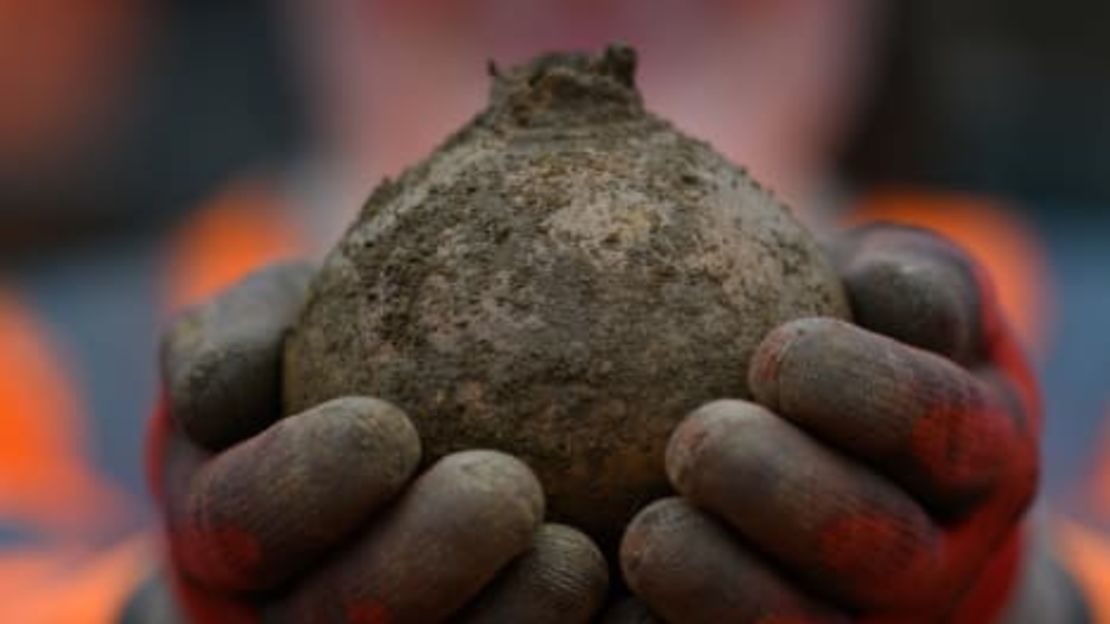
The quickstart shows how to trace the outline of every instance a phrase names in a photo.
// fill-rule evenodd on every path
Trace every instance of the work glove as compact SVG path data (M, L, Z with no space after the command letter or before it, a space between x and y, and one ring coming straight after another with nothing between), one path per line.
M850 299L854 324L822 317L792 321L772 331L758 348L746 372L752 398L711 402L688 416L673 433L666 450L666 470L677 495L648 505L628 526L621 545L621 565L626 582L641 602L622 605L611 621L704 623L867 622L991 622L1005 610L1022 554L1023 516L1037 488L1040 411L1033 378L982 271L952 245L921 230L875 225L852 233L837 245L832 255Z
M581 531L543 522L544 502L540 484L524 463L500 452L478 450L455 453L422 468L420 437L402 410L374 397L340 397L300 413L281 418L281 357L283 336L294 323L312 271L307 265L291 264L266 269L181 317L165 335L162 352L165 400L152 428L149 456L154 487L165 523L170 594L186 620L209 622L273 622L432 623L449 619L459 622L587 622L605 602L608 570L598 549Z

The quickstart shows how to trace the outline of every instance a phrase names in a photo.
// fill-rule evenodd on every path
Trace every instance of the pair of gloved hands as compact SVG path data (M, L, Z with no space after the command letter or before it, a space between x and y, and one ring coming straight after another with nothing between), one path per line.
M676 429L667 449L666 467L677 496L648 505L630 524L621 543L620 566L631 597L611 605L607 564L587 536L570 527L544 523L542 488L524 463L496 451L473 451L451 454L420 472L419 437L401 409L370 397L341 398L279 421L281 339L295 317L311 273L306 265L284 265L263 271L179 320L164 340L163 363L167 398L152 430L151 470L166 523L178 603L198 621L475 622L798 622L860 619L875 621L985 621L1003 606L1020 557L1022 517L1037 487L1039 416L1035 385L981 273L956 248L922 231L877 226L852 233L831 254L850 296L856 325L829 319L796 320L773 331L760 346L748 372L753 399L716 401L694 412Z

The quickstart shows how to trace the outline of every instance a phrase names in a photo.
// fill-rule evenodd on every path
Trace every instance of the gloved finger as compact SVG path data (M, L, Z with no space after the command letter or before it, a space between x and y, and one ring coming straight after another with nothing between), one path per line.
M313 270L307 263L290 263L271 266L253 274L214 299L184 313L164 335L161 347L161 362L171 413L191 439L205 447L218 450L261 431L280 416L280 359L284 334L295 321Z
M896 225L880 224L860 228L839 239L834 247L833 259L850 299L854 321L861 326L894 339L941 355L965 365L973 365L983 360L985 338L982 325L983 292L988 286L977 279L975 263L954 244L926 230Z
M400 410L380 400L348 396L283 419L261 434L222 453L198 469L169 507L169 536L175 559L186 575L210 587L228 590L254 590L271 588L287 580L337 544L346 539L400 491L418 467L421 447L415 430Z
M959 513L1013 475L1011 460L1019 446L1029 437L996 386L987 383L944 358L834 319L801 319L774 329L756 350L749 369L749 384L757 401L816 437L876 468L899 483L933 511L946 515Z
M519 460L495 451L466 451L444 457L419 477L389 512L375 520L365 534L295 588L289 598L268 611L268 622L389 622L393 624L435 624L455 613L479 594L508 563L528 549L542 521L544 504L541 486L530 470Z
M167 508L171 500L183 498L193 473L206 461L211 457L212 453L195 445L186 438L179 426L170 415L167 402L163 395L159 400L147 427L144 455L148 484L156 503L163 509Z
M630 597L621 600L608 609L600 620L600 624L663 624L662 620L655 616L641 599L634 597Z
M679 425L667 446L666 467L673 486L693 505L713 513L734 528L745 543L751 544L815 593L856 608L885 610L920 606L912 601L935 599L930 590L942 563L943 543L941 532L921 507L891 483L825 447L789 423L756 404L740 401L716 401L696 411Z
M994 371L1003 374L999 387L1010 386L1003 391L1016 393L1033 429L1038 428L1040 407L1035 382L1019 339L1006 320L990 278L984 269L955 244L927 230L890 224L878 224L861 228L840 239L834 247L833 256L852 302L854 321L861 326L894 339L944 356L975 372Z
M667 621L693 624L799 622L848 622L847 617L817 602L784 580L756 555L736 540L718 522L681 499L671 498L655 502L638 514L628 526L621 545L621 567L631 590Z
M513 562L463 613L451 621L468 624L496 624L508 622L527 622L533 624L561 624L588 623L602 609L608 588L608 570L606 562L598 547L586 535L571 527L555 524L545 524L537 533L530 548Z
M167 576L176 610L181 619L181 624L208 622L217 622L221 624L256 624L258 620L258 603L256 598L252 596L215 591L184 577L179 570L171 569ZM177 624L173 619L147 619L140 622L154 622L158 624Z
M189 497L189 488L194 474L213 457L213 453L196 445L180 430L180 426L164 412L164 420L155 428L160 430L161 439L156 450L151 450L150 464L152 487L157 502L162 509L167 519L183 514L184 507Z

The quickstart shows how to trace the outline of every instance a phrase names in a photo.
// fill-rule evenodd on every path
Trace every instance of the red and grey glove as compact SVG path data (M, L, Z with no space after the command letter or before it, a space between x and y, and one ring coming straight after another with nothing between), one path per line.
M186 617L203 622L344 622L435 623L449 618L461 622L587 622L602 605L607 589L607 568L599 551L585 535L568 527L543 523L543 492L530 470L517 459L492 451L469 451L446 456L420 473L421 448L417 433L401 409L374 398L346 396L280 420L280 346L305 294L311 269L303 265L285 265L261 271L214 300L184 315L165 336L162 353L167 401L153 429L150 451L152 478L165 519L173 593Z
M680 496L653 503L634 519L623 538L621 564L630 588L654 613L671 622L718 623L839 621L990 622L1004 609L1020 559L1022 517L1037 488L1040 409L1033 380L981 271L950 244L920 230L872 226L848 237L834 255L850 297L856 325L832 319L807 319L789 323L773 331L759 347L747 374L754 399L718 401L696 411L675 430L666 454L667 473Z

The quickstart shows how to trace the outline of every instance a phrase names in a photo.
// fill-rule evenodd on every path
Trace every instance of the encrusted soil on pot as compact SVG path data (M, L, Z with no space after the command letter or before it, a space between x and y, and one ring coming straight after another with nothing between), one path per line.
M746 366L754 347L770 329L790 319L815 315L848 317L848 307L840 285L813 239L767 191L705 143L686 136L645 110L634 82L635 52L615 45L599 55L554 54L503 72L493 66L490 105L427 159L375 190L355 223L321 266L298 324L287 340L284 361L284 407L289 414L338 396L358 394L382 398L406 410L422 436L425 463L457 449L498 448L522 457L536 472L547 492L549 516L582 528L609 544L638 507L668 491L661 461L668 434L685 414L711 399L747 397Z

